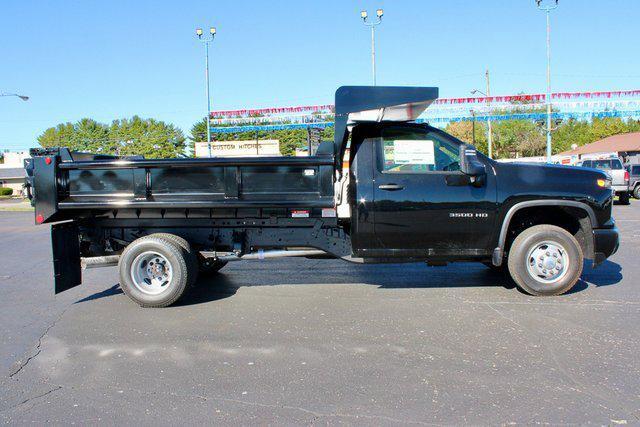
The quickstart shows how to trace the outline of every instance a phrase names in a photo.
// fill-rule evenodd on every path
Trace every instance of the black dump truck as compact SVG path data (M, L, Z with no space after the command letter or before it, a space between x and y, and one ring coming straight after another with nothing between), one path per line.
M63 148L35 148L26 164L28 193L34 207L36 224L51 223L56 294L81 284L81 269L118 264L122 290L134 301L145 308L172 305L200 275L216 272L232 261L293 256L312 258L338 258L355 263L423 262L437 266L456 261L483 262L488 268L506 270L521 289L532 295L558 295L570 290L580 278L585 258L595 267L617 250L619 238L613 218L611 180L600 171L565 166L497 163L455 138L416 119L438 96L438 88L343 86L335 94L335 140L322 142L312 157L298 157L147 159L73 153Z

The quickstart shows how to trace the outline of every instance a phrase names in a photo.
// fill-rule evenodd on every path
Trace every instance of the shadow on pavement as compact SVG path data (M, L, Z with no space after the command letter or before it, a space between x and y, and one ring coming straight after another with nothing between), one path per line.
M591 261L585 262L582 278L567 294L571 294L583 291L588 288L589 284L599 287L614 285L620 282L623 278L622 271L622 267L618 264L609 260L605 260L602 264L595 269L591 268Z
M362 283L384 289L421 288L458 288L491 286L511 289L515 287L513 281L504 273L492 270L478 263L451 264L447 267L429 267L422 264L390 264L360 265L345 269L329 265L325 268L303 267L298 270L281 271L277 265L267 268L259 267L254 270L232 270L227 273L223 271L209 276L200 277L195 287L188 290L182 298L173 306L177 307L201 304L224 299L235 295L240 287L285 285L336 284ZM623 279L621 265L606 260L598 269L591 269L590 265L585 265L583 277L568 294L580 292L588 288L589 284L596 286L607 286L616 284ZM105 290L83 298L75 303L90 301L124 293L117 284Z
M102 291L93 294L79 300L73 304L83 303L82 302L90 301L120 294L123 294L123 291L120 289L119 284L116 284L111 287Z

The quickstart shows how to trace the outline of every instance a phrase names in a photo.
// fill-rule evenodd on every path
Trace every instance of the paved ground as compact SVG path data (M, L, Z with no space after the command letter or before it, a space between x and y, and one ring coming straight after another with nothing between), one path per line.
M118 288L115 268L87 271L84 285L54 298L47 226L34 227L30 213L0 212L0 258L4 269L0 274L0 419L7 423L150 424L220 423L229 424L456 424L557 423L640 424L640 263L640 202L629 207L616 206L615 214L623 234L621 250L598 270L587 271L572 293L560 297L534 298L504 287L505 280L480 265L462 264L447 267L405 266L357 266L333 260L291 260L229 264L216 279L204 284L180 306L164 309L141 309L128 300Z

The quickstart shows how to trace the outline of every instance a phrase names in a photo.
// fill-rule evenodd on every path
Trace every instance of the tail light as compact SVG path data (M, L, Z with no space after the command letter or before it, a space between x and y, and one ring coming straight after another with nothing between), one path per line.
M624 179L627 183L630 179L630 175L628 171L626 171L625 170Z

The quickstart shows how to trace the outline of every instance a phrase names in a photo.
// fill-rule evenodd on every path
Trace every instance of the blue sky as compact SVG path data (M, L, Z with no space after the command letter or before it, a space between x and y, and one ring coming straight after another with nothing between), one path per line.
M0 149L16 149L36 146L36 138L43 130L58 123L89 117L105 122L136 114L175 123L187 133L191 125L205 114L203 46L195 39L194 28L216 25L218 32L211 51L213 109L295 105L332 102L334 90L341 84L370 84L370 34L360 21L359 10L384 8L385 16L377 31L378 81L380 85L438 85L442 97L467 96L473 87L484 89L484 68L491 70L493 95L545 91L545 15L536 9L534 0L392 0L254 1L230 0L186 1L62 0L54 1L4 0L0 5L0 91L24 93L32 98L26 103L14 97L0 98ZM560 7L552 13L553 91L640 89L639 29L640 0L560 0Z

